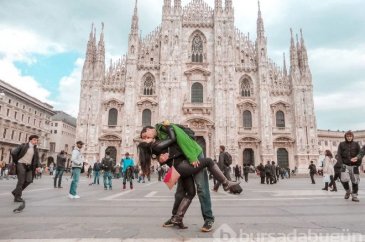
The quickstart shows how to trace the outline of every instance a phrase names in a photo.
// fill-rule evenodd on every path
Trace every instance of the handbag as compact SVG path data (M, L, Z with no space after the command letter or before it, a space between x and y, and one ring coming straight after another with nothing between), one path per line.
M173 164L168 171L165 176L163 181L167 186L170 189L168 190L172 190L172 189L177 182L180 177L180 176L179 172L175 169L174 165L174 161Z
M85 171L85 164L83 162L83 165L82 165L80 173L84 173Z

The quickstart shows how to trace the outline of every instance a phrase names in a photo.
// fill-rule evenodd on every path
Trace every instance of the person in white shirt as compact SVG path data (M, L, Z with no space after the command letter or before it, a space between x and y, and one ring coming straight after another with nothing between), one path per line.
M72 181L70 187L69 195L67 196L72 199L77 199L81 197L77 194L77 188L79 180L80 175L81 173L81 169L83 165L83 157L81 153L81 150L84 144L82 141L77 141L76 146L72 152L71 163L72 161Z

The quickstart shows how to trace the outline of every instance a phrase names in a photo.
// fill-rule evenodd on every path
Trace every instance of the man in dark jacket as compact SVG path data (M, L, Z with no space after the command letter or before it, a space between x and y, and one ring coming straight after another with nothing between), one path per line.
M245 164L244 167L243 171L244 171L245 182L248 182L248 176L250 171L250 167L249 164Z
M261 162L259 166L257 166L257 171L258 169L261 180L261 184L265 184L265 168L262 162Z
M272 176L271 178L272 171L271 173L272 169L270 161L267 161L267 163L264 168L265 172L266 182L266 184L273 184L272 181Z
M314 175L317 173L315 164L314 164L312 160L311 163L308 168L309 170L309 172L312 184L315 184Z
M101 164L99 160L97 160L94 164L93 168L94 174L94 182L91 184L96 184L96 182L99 186L99 175L100 177Z
M105 152L105 156L102 160L102 168L104 171L104 177L103 175L104 181L104 189L107 190L109 185L109 189L112 190L112 170L115 164L114 165L114 161L110 156L110 152L108 151Z
M57 178L59 178L58 183L58 188L62 188L61 184L62 180L63 173L65 169L66 159L66 155L64 151L63 150L57 155L56 172L54 180L54 188L56 188Z
M352 195L352 201L359 202L358 195L358 185L360 181L359 174L359 167L361 164L361 160L358 156L360 152L360 145L354 141L354 134L350 131L345 132L345 140L339 144L337 153L338 157L338 162L342 163L341 177L341 181L343 186L346 191L345 197L343 198L347 199ZM349 186L350 180L352 184L352 193Z
M226 178L230 181L231 181L230 174L230 162L228 156L231 156L225 153L227 153L225 150L225 146L221 145L220 148L220 152L218 161L218 165L220 169L223 173ZM217 192L221 184L220 182L217 182L213 189L213 191Z
M38 142L38 135L30 135L29 138L29 142L20 145L12 150L11 154L13 159L13 161L16 165L17 170L16 170L18 181L16 187L12 192L14 198L14 202L23 202L22 196L22 192L33 180L33 173L35 173L36 168L40 167L38 150L36 146Z

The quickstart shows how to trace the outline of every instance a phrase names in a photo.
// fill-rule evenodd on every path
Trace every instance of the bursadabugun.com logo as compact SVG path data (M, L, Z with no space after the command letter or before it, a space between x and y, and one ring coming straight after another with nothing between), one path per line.
M365 235L358 233L354 233L347 229L341 230L337 232L326 232L314 231L310 229L306 230L299 231L295 229L288 233L274 232L267 233L263 232L253 232L251 233L242 229L236 231L231 227L227 224L223 224L218 228L217 228L213 234L213 242L252 242L250 241L259 242L324 242L361 242L365 241Z

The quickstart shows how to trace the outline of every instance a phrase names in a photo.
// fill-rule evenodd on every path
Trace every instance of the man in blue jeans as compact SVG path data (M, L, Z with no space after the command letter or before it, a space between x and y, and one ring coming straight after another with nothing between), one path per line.
M96 181L99 186L99 181L101 166L101 164L99 160L97 160L94 164L93 168L94 174L94 182L91 184L96 184Z
M214 222L214 218L212 210L211 202L211 198L209 188L209 183L207 169L205 168L198 173L193 176L197 189L197 193L201 206L201 210L204 221L204 225L200 228L202 232L208 232L212 230ZM175 225L172 223L171 219L177 212L179 206L181 202L184 197L185 193L183 186L181 183L181 179L179 179L178 182L175 194L175 199L172 212L172 217L163 224L163 227L171 227ZM164 154L160 156L160 161L168 158L168 154Z
M114 167L114 162L113 158L110 157L110 152L108 151L105 152L105 156L102 160L102 169L104 170L104 174L103 178L104 182L104 189L107 190L109 186L110 191L111 189L112 191L112 171Z
M72 181L70 187L69 195L67 196L72 199L77 199L81 197L77 194L77 188L79 180L79 178L81 173L81 169L83 165L83 157L81 153L81 149L82 149L84 143L81 141L77 141L76 146L72 152L71 163L72 161Z

